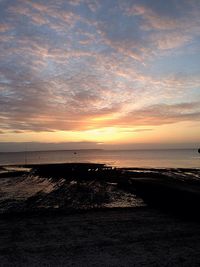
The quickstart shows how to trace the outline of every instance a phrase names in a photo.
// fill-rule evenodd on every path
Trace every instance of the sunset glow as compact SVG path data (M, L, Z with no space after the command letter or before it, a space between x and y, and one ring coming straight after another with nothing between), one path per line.
M15 142L23 143L28 142L53 143L72 142L88 142L88 148L104 147L108 145L139 144L171 144L175 146L180 143L182 147L194 146L200 144L200 6L200 2L195 0L171 0L167 1L147 0L136 1L132 0L119 1L113 0L67 0L50 1L0 0L0 7L0 125L0 143Z

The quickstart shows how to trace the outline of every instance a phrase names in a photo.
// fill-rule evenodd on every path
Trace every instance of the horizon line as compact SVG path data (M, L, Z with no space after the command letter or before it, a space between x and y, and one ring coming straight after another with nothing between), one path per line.
M126 149L99 149L101 148L97 149L93 148L89 149L59 149L51 150L53 149L47 150L28 150L10 151L0 151L0 154L9 153L19 153L36 152L69 152L73 152L90 151L142 151L159 150L197 150L197 152L199 148L198 147L196 148L192 147L190 148L144 148Z

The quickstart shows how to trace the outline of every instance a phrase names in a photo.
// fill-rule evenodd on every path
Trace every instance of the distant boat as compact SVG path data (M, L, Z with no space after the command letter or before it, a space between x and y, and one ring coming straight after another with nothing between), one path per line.
M77 154L77 152L74 152L74 154Z

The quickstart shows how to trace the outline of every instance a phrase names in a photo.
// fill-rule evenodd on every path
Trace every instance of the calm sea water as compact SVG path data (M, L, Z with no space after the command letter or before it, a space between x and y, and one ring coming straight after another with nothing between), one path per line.
M0 165L7 164L23 164L46 163L60 163L79 162L83 162L104 163L108 165L119 167L150 167L156 168L173 167L196 168L200 168L200 155L197 150L193 149L180 149L174 150L128 150L124 151L120 150L90 150L74 151L51 151L29 152L0 153Z

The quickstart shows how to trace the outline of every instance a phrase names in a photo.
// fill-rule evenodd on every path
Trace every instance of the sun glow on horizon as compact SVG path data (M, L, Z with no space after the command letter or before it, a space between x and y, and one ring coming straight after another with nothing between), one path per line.
M168 125L148 127L125 127L127 128L119 127L108 127L88 130L80 131L65 131L43 132L33 132L11 133L1 134L2 142L12 142L15 137L15 142L39 142L46 143L79 142L88 142L100 144L126 144L149 143L158 143L162 144L171 142L172 143L188 142L189 143L193 140L197 140L197 142L200 142L199 131L200 133L200 123L194 127L197 131L191 131L193 124L189 122L184 122L177 124L171 125L170 130Z

